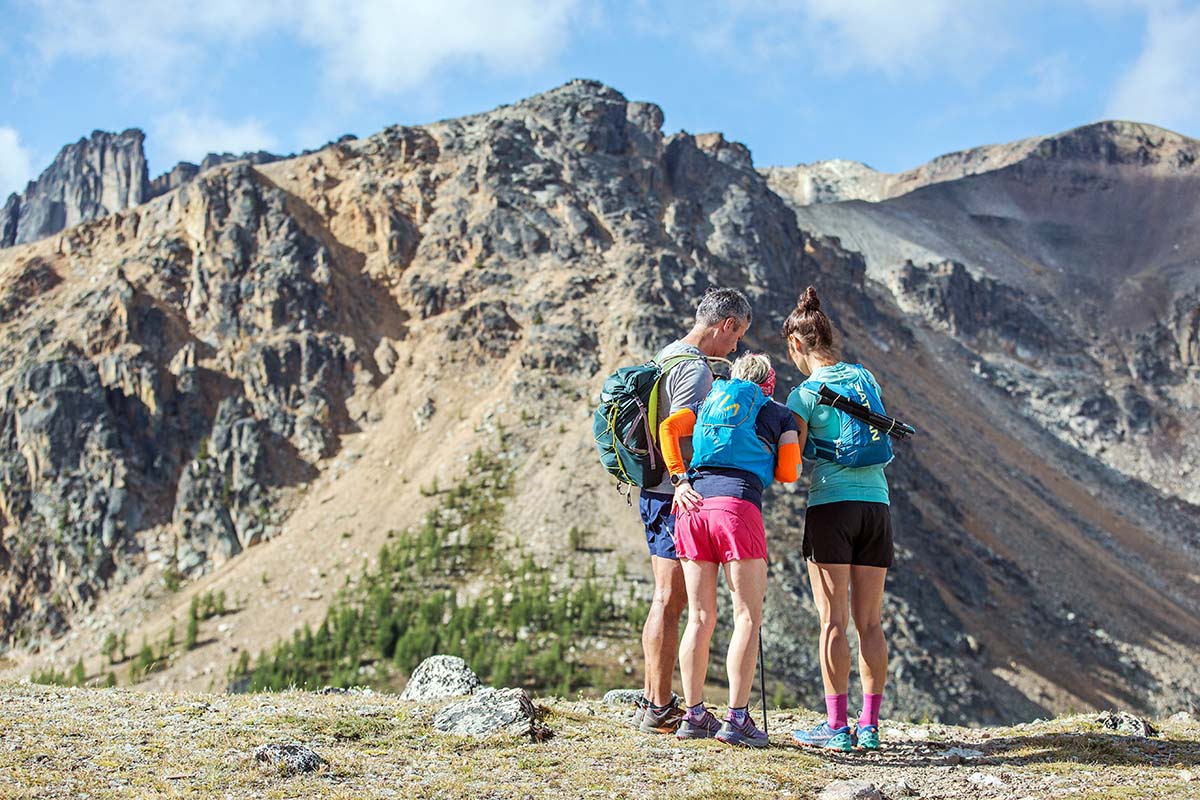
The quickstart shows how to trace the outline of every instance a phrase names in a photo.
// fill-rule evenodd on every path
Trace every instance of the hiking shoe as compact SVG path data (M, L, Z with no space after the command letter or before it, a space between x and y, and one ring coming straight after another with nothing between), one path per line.
M809 731L799 730L794 730L792 734L793 738L799 745L848 752L853 748L853 742L850 725L836 729L831 728L826 720Z
M643 697L635 700L633 712L629 719L628 724L635 728L639 728L643 719L647 703L646 699Z
M751 716L747 714L743 723L739 725L734 723L730 716L726 717L720 729L716 734L715 738L722 742L756 748L766 748L769 744L768 735L757 728Z
M682 719L675 735L679 739L711 738L721 729L722 724L707 708L701 718L695 720L686 714Z
M638 727L640 731L649 733L664 734L674 734L686 713L674 702L660 710L650 705L645 706L643 717Z
M853 745L855 749L864 750L878 750L880 746L878 725L863 725L857 726L853 739Z

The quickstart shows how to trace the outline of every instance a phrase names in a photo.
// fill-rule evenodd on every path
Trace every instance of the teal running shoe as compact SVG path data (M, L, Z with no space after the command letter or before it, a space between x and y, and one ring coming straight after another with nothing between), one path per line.
M874 751L880 748L879 730L877 725L864 725L857 727L854 738L854 745L856 749Z
M850 725L835 729L831 728L827 722L823 722L809 731L797 730L792 731L793 738L799 745L846 752L850 752L853 747L853 742Z

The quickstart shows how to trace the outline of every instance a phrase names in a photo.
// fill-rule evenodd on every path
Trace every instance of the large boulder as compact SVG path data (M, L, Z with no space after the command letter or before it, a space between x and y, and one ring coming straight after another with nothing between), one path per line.
M414 671L407 685L401 695L402 700L425 701L469 695L475 692L481 685L479 678L462 658L445 655L434 655L422 661Z
M497 689L489 687L481 690L472 697L449 705L436 714L433 720L433 727L440 732L453 734L482 736L498 732L519 736L527 736L538 741L548 738L552 734L538 719L531 698L524 689Z

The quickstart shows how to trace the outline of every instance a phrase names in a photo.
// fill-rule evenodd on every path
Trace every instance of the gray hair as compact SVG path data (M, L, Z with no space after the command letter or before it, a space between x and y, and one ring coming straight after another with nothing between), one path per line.
M741 292L734 289L722 288L709 288L698 305L696 311L696 324L706 326L713 326L718 325L726 319L732 318L745 322L749 322L751 318L751 308L748 300Z
M746 353L735 360L731 369L731 378L745 380L759 385L766 380L772 368L770 359L766 354Z

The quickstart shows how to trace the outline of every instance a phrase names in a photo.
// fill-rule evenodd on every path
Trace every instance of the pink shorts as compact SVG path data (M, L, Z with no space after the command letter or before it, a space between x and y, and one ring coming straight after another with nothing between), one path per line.
M765 533L761 511L754 503L739 498L725 497L704 498L699 509L678 515L675 524L675 542L678 556L683 559L719 563L752 559L767 559Z

